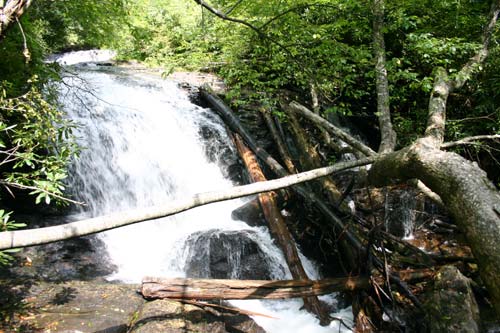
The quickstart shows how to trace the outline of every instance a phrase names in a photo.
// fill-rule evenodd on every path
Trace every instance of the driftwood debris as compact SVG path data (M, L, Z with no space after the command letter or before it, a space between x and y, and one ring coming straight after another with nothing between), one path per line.
M299 257L295 242L291 234L277 205L276 196L273 192L266 192L258 195L258 199L271 233L281 249L285 257L285 259L294 279L299 280L307 280L309 279L303 267ZM239 153L248 171L250 177L253 182L261 182L267 180L264 175L255 155L245 145L240 137L236 133L234 140ZM316 315L320 320L321 324L327 325L330 321L328 315L321 305L317 297L312 296L303 298L306 310Z

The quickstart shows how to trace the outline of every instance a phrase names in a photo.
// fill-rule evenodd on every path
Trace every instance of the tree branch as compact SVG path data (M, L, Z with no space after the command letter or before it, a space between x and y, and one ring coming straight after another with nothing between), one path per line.
M376 78L377 104L377 115L379 122L381 140L379 150L380 153L385 153L393 151L396 145L396 135L391 122L389 95L389 86L386 65L386 54L384 37L383 33L384 25L384 18L385 4L384 0L373 0L373 51L376 62L375 68Z
M193 0L197 3L218 17L224 20L241 24L251 29L256 32L259 36L263 36L264 35L260 29L250 23L240 19L235 18L228 16L220 11L207 4L205 1L201 0Z
M428 144L438 148L443 144L444 138L446 115L446 105L449 94L455 89L461 88L470 77L473 74L480 69L480 64L484 61L488 54L488 50L491 39L500 11L500 0L493 0L489 16L489 20L482 34L482 47L462 68L452 79L449 78L444 68L438 68L437 71L433 89L429 101L429 114L427 126L425 133L425 137Z
M493 140L495 141L500 140L500 134L497 134L493 135L481 135L468 137L452 142L443 143L440 148L448 148L463 145L474 144L472 143L476 141L487 140Z
M27 230L0 232L0 250L14 248L44 244L62 240L96 233L136 223L173 215L190 209L211 203L233 199L254 194L280 189L329 175L335 172L359 166L373 163L376 158L371 157L360 160L340 163L330 166L301 173L269 181L234 187L229 189L213 192L200 193L188 198L174 200L162 206L156 206L112 214L80 221L49 227Z

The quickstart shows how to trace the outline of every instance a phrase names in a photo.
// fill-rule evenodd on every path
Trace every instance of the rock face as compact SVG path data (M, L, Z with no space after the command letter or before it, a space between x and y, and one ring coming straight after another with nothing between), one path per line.
M265 331L252 320L245 316L226 313L222 313L210 308L203 308L192 305L164 299L146 303L137 320L132 324L129 333L149 333L153 332L172 333L198 333L202 332L221 333L244 332L249 333L264 333Z
M460 272L455 266L443 266L435 277L434 289L432 293L425 303L427 315L427 322L430 327L430 332L457 332L470 333L479 332L478 321L479 323L479 310L471 288L469 279L460 273Z
M186 242L186 248L191 251L186 262L186 273L188 277L203 278L234 279L270 279L270 272L266 260L266 256L255 241L252 238L254 232L248 231L231 231L212 230L192 234Z
M32 315L27 317L21 317L22 325L29 328L34 332L96 332L119 333L126 332L129 324L145 302L142 297L135 292L138 286L106 283L75 281L56 284L42 282L33 284L24 299Z
M171 300L161 300L146 302L136 291L139 286L120 284L77 281L70 281L58 284L32 281L28 289L24 290L22 286L6 285L8 281L0 281L0 292L3 297L2 302L7 301L12 303L10 310L15 310L15 304L20 305L16 312L11 315L11 319L4 328L0 320L0 332L11 332L15 331L51 333L55 332L74 333L143 333L147 332L170 333L203 332L226 333L238 332L261 333L265 332L254 321L247 316L226 311L215 310L211 308L185 304Z

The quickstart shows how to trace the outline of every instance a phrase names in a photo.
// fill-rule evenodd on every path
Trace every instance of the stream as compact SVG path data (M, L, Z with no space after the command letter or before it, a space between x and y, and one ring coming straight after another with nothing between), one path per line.
M78 220L130 209L161 204L173 199L235 186L231 176L239 166L237 154L221 120L212 110L197 106L190 101L186 92L179 88L175 82L162 79L155 75L112 66L99 66L86 62L93 60L84 52L77 55L69 54L56 58L61 64L72 65L70 73L59 86L61 102L67 115L79 125L75 132L82 150L71 166L68 186L75 199L87 203L72 213L70 220ZM244 222L231 219L231 212L250 199L237 199L201 207L173 216L108 231L97 236L104 242L106 254L116 269L105 279L138 284L144 276L251 279L290 279L291 275L281 252L274 243L267 228L250 226ZM248 310L266 314L277 319L254 316L254 320L268 332L351 332L334 319L329 327L321 327L318 320L301 308L303 304L301 299L266 301L254 300L230 302L235 306ZM310 278L317 279L320 275L314 263L301 256L305 268ZM332 316L342 318L352 326L351 308L337 310ZM320 298L337 309L335 295Z

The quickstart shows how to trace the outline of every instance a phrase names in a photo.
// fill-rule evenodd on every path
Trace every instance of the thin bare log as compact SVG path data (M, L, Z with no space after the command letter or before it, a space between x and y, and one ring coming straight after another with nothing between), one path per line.
M259 316L272 319L279 319L262 313L251 311L241 309L233 307L225 306L218 304L214 304L208 303L201 301L190 300L184 299L180 299L179 302L194 305L200 307L207 307L211 308L220 309L229 312L239 314L250 316Z
M362 160L339 163L331 166L269 181L234 187L224 190L196 194L191 197L174 200L167 204L161 206L157 206L117 213L56 226L35 229L0 232L0 250L44 244L67 239L96 233L136 223L168 216L211 203L242 197L250 195L284 188L331 174L331 173L367 164L373 163L374 158L367 158Z
M203 300L220 299L224 300L239 299L272 299L299 298L311 296L317 296L342 291L351 291L370 288L373 280L382 285L383 277L376 277L352 276L354 277L333 278L318 280L244 280L210 279L172 278L148 277L143 278L140 292L147 299L156 298L191 299ZM422 269L420 270L404 270L393 273L402 281L407 282L426 279L435 276L435 271L431 269Z
M410 180L409 183L412 185L420 191L440 207L445 210L446 210L446 208L440 196L434 192L421 181L415 178Z

